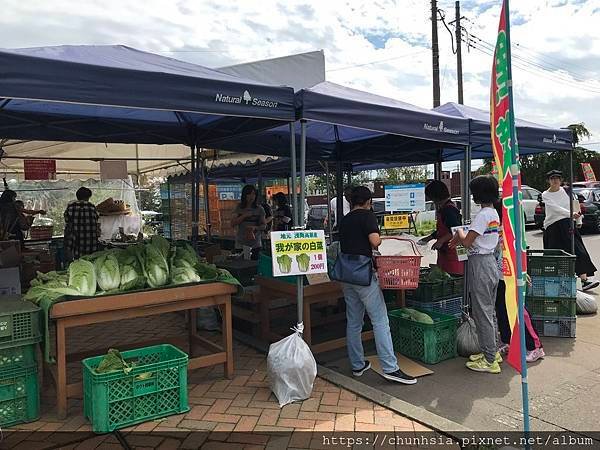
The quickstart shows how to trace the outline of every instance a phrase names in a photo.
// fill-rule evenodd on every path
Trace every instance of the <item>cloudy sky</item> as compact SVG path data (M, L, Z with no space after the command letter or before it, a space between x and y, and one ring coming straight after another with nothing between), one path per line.
M430 4L428 0L327 0L246 0L242 1L176 0L78 0L3 0L0 18L0 46L9 48L71 44L122 44L211 67L215 67L321 49L325 51L328 80L428 107L432 107L430 32ZM563 127L574 122L584 122L593 134L590 143L600 141L600 0L512 0L513 69L517 115L544 124ZM465 89L465 103L487 109L491 58L490 44L495 41L501 0L462 0L463 25L471 38L471 48L463 47ZM440 48L441 102L457 101L456 64L449 32L439 23ZM454 19L454 0L438 0L438 5L446 14L446 23ZM600 144L590 144L589 148L600 150Z

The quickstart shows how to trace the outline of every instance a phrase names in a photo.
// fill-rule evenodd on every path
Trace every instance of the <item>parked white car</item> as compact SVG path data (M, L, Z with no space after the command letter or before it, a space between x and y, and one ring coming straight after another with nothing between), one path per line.
M526 224L535 224L535 210L538 204L538 197L541 193L540 191L526 185L522 185L523 201L523 205L525 216ZM475 204L471 196L471 219L473 219L480 210L480 205ZM452 199L460 209L461 198L454 198ZM502 190L500 189L499 195L502 196Z

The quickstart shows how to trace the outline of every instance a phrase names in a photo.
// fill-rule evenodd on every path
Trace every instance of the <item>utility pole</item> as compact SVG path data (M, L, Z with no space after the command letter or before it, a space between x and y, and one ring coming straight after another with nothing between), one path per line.
M458 94L458 104L464 104L463 93L462 53L461 45L462 47L462 34L461 25L460 4L460 0L455 0L455 24L456 36L457 50L456 54L457 58L457 72Z
M437 0L431 0L431 11L432 33L432 56L433 78L433 108L440 106L440 85L439 52L438 38L437 17L438 15Z
M432 33L432 58L433 80L433 108L440 106L440 88L439 51L438 38L437 19L438 15L437 0L431 0L431 11ZM439 180L441 179L442 169L442 164L440 160L434 164L434 179Z

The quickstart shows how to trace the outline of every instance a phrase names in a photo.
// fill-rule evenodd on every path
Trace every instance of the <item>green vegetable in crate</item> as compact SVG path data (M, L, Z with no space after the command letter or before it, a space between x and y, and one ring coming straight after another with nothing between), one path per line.
M427 314L416 310L411 308L401 308L400 312L403 318L417 322L428 324L433 324L434 322L432 318Z
M95 370L95 372L99 374L104 373L116 371L122 371L125 373L131 372L132 368L123 358L120 352L116 349L111 348L103 358Z
M309 271L310 263L310 257L308 254L302 253L303 254L296 255L296 260L300 271L305 272Z
M200 277L194 268L185 266L187 267L176 267L172 269L171 276L171 280L172 284L176 285L181 284L193 283L202 281Z
M284 273L289 273L291 272L291 268L292 260L288 255L282 255L277 257L277 261L281 272Z
M428 271L422 279L422 281L428 282L445 281L453 278L447 273L435 265L430 271Z
M120 286L121 280L121 276L116 252L107 252L95 260L94 265L96 272L97 281L99 288L103 291L110 291L118 289Z

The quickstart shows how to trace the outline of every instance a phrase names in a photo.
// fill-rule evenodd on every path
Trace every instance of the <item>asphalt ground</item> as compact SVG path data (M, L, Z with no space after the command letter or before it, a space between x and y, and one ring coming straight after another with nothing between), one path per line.
M600 431L600 316L577 316L576 339L541 337L547 358L528 365L529 404L532 430L543 431L557 431L566 430L579 432ZM372 371L365 373L359 381L411 404L476 431L503 431L522 430L522 388L520 375L504 362L502 366L502 373L498 375L472 372L464 367L466 359L460 357L429 366L436 373L419 379L417 385L409 386L390 383ZM326 367L346 375L352 375L344 348L336 351L317 355L317 361ZM584 235L584 241L593 260L600 268L600 235ZM527 234L528 245L533 249L542 248L542 233L531 229ZM436 254L428 253L423 260L424 265L434 261ZM367 354L376 353L372 342L364 347ZM600 288L590 293L600 295Z

